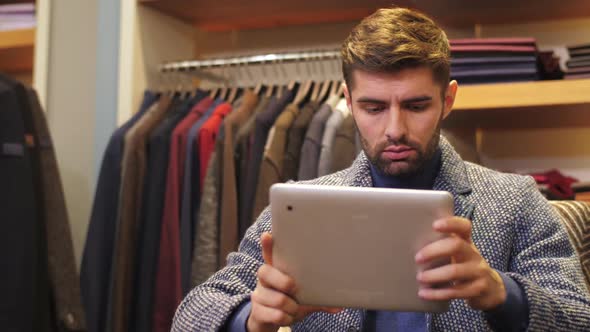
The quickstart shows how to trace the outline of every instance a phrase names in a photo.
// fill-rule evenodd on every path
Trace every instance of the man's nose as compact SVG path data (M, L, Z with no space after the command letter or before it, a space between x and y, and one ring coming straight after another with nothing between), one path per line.
M407 134L407 125L405 116L403 112L397 106L392 106L389 111L389 115L386 121L387 121L385 134L388 139L392 141L398 141Z

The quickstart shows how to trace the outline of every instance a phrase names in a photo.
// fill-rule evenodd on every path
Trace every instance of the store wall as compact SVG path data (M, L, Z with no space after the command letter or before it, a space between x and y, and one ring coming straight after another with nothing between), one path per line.
M95 177L94 151L96 118L95 114L97 44L97 1L53 0L51 8L48 58L47 93L46 108L49 125L53 140L64 189L76 255L78 262L84 242L87 222L92 200Z
M97 178L104 150L112 133L117 125L119 34L119 24L120 2L116 0L52 0L39 3L37 9L38 21L35 62L35 86L46 109L48 122L53 139L62 180L73 239L75 255L79 266L84 246Z
M149 8L138 6L137 1L122 1L121 6L121 24L119 61L120 65L119 76L119 91L117 124L120 125L127 121L140 105L142 96L145 89L158 89L162 82L157 68L162 62L189 59L193 57L193 42L196 31L191 25L180 21Z

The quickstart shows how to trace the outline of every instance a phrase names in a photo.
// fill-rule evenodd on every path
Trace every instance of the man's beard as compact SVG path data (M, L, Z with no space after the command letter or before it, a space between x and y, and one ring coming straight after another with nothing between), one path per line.
M436 152L440 139L441 123L442 118L438 123L425 148L422 148L418 142L408 140L407 136L403 136L398 140L388 140L379 144L372 150L368 142L358 131L363 150L373 166L383 174L403 178L409 178L414 176L423 172L427 164L433 157ZM403 160L398 160L394 161L380 157L387 147L400 145L407 146L415 150L415 155Z

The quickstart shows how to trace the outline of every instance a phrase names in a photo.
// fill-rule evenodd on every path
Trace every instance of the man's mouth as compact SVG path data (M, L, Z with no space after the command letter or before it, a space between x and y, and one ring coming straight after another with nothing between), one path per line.
M407 146L390 146L386 148L382 151L382 156L389 160L402 160L406 159L413 153L415 153L415 149L412 148Z

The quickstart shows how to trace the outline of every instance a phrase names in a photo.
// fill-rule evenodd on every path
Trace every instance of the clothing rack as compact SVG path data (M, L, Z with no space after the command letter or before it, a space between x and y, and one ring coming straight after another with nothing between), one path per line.
M309 61L335 60L340 58L340 52L335 50L327 50L325 51L310 51L282 53L275 53L258 55L223 58L204 60L183 61L166 63L160 66L160 72L175 72L192 71L200 69L206 69L237 66L256 65L294 62Z

